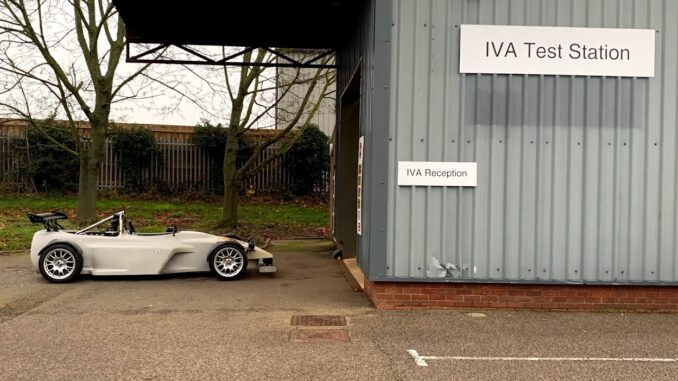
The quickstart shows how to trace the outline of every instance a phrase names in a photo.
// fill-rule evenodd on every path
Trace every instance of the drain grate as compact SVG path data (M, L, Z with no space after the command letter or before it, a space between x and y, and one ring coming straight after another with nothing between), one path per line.
M318 329L294 329L290 334L290 342L325 342L329 341L342 342L349 342L350 340L348 333L346 329L328 328L322 328Z
M291 326L322 327L346 326L346 320L344 316L338 315L292 315Z

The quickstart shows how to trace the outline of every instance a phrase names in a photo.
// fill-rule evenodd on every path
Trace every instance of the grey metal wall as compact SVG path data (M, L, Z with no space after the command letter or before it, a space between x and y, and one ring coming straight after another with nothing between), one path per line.
M391 20L393 0L364 0L359 13L353 20L352 33L348 35L345 46L338 50L337 58L339 67L337 73L337 116L341 115L340 106L341 96L355 74L360 76L359 136L364 136L363 185L362 192L362 216L363 230L362 235L357 237L357 247L358 263L366 273L384 273L386 259L387 237L389 233L387 217L388 202L387 193L389 170L388 156L389 144L389 129L390 89L389 85L391 78L390 66L391 36L392 29ZM342 135L341 120L337 121L336 136ZM337 172L344 170L340 161L335 164ZM342 223L335 220L335 224ZM343 150L339 145L338 150Z
M275 129L281 129L285 128L295 115L303 98L308 90L309 84L306 83L292 86L282 95L282 88L275 89L281 98L275 108ZM311 119L310 123L318 126L320 130L330 138L333 134L336 122L336 117L334 97L330 97L326 96L321 102L319 108ZM279 85L286 85L295 80L312 78L318 69L301 69L285 67L276 69L276 78ZM321 80L314 89L311 95L310 101L297 126L303 124L318 98L323 95L322 90L323 84ZM309 52L306 51L302 52L291 51L286 54L291 57L300 60L307 59ZM337 84L333 83L329 86L327 94L331 94L335 93L335 85Z
M403 279L574 282L645 283L678 282L678 213L677 116L678 0L393 0L392 20L391 81L389 125L388 230L385 271L370 271L372 280ZM651 79L509 75L463 75L458 73L459 27L461 23L657 29L656 76ZM479 182L477 188L398 187L396 170L398 160L443 161L477 161ZM460 269L441 274L435 271L435 261L453 264Z
M357 136L364 136L369 129L372 103L371 87L374 71L372 60L374 53L374 37L375 5L377 0L368 0L363 2L362 6L352 20L353 24L350 29L353 33L347 36L346 44L339 49L337 53L337 116L336 141L339 142L342 133L340 105L342 95L349 85L354 75L361 77L360 90L360 130ZM371 230L369 226L370 216L370 188L367 183L363 188L362 198L363 202L363 236L357 236L357 245L356 250L360 266L365 270L369 268L369 244ZM370 161L369 138L366 137L365 146L365 154L363 166L364 170L364 179L369 179L370 173L369 165ZM340 160L335 163L337 172L347 170ZM341 150L346 149L339 144L334 154L339 155ZM343 223L341 221L335 221L335 226ZM358 174L347 174L353 176Z

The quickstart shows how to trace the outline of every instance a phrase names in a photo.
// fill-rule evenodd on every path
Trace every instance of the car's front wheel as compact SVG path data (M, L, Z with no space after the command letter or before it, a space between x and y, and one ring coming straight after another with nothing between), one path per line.
M245 271L247 267L247 257L243 248L235 244L228 243L219 246L210 254L209 261L210 269L219 279L226 280L231 280L239 278Z
M55 244L45 249L40 257L39 264L39 269L43 277L50 282L55 283L65 283L74 280L81 272L83 264L82 256L71 246L63 244Z

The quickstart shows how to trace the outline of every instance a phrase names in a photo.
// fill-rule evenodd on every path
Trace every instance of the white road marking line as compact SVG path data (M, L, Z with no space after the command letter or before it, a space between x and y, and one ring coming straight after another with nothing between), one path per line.
M423 360L416 350L413 350L411 349L407 351L413 358L415 361L416 365L421 366L428 366L428 365L425 360Z
M421 366L428 366L426 360L446 360L469 361L541 361L564 362L639 362L662 363L678 363L678 358L635 358L631 357L627 358L608 358L604 357L600 358L588 357L483 357L461 356L420 356L416 350L411 349L407 351L415 361L416 365Z

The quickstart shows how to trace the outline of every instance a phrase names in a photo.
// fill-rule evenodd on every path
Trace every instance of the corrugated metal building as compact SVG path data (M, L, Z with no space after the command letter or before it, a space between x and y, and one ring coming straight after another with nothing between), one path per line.
M337 122L334 145L333 234L345 257L356 257L366 277L364 289L376 306L386 308L439 307L492 307L640 309L678 312L678 168L676 164L678 91L678 1L664 0L299 0L294 7L278 0L229 3L232 14L247 14L257 7L257 28L246 18L224 22L208 1L188 7L160 7L128 0L114 0L127 26L126 35L131 44L205 44L292 49L329 49L337 52ZM600 50L568 58L601 62L568 68L567 61L516 61L490 59L490 47L508 57L509 48L495 46L521 31L547 39L582 38L600 44ZM441 164L476 163L474 186L401 185L399 165L412 162ZM485 59L476 45L466 50L459 30L485 30ZM521 66L520 70L462 70L461 62L472 55L484 64ZM635 45L633 60L627 48L609 53L600 36L616 36L609 48L628 43ZM230 64L202 59L198 64ZM140 63L145 53L130 58Z
M678 285L678 168L676 164L678 89L676 62L678 51L678 2L662 0L392 0L366 1L347 44L339 50L338 101L340 106L337 159L337 239L349 246L345 251L351 255L354 251L369 281L518 283ZM655 77L651 78L593 77L548 75L461 74L459 69L460 29L462 24L551 26L601 28L656 29ZM398 186L398 161L477 162L477 187ZM353 250L352 226L341 228L350 218L347 206L356 199L350 196L341 168L356 166L350 160L358 136L365 136L362 204L363 234L358 236ZM355 116L345 111L354 105L359 110Z
M290 86L289 83L308 81L316 73L318 69L305 69L286 67L276 68L277 94L276 98L280 99L275 109L275 129L284 129L293 118L308 90L309 84L303 83ZM311 95L311 101L304 112L300 121L295 127L299 127L303 123L315 104L315 100L322 98L320 106L309 123L317 125L322 132L329 137L333 135L336 122L335 100L333 95L336 91L334 82L328 87L327 94L322 94L321 84L314 88ZM316 51L305 51L301 52L292 51L284 53L290 57L302 61L312 54L323 53Z

